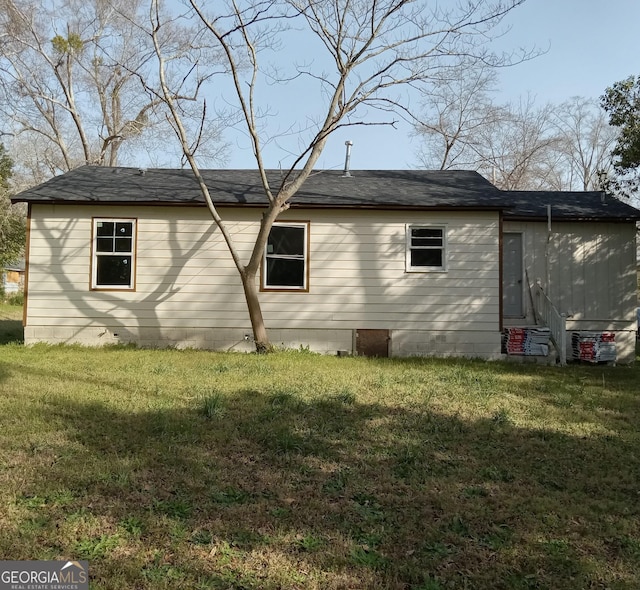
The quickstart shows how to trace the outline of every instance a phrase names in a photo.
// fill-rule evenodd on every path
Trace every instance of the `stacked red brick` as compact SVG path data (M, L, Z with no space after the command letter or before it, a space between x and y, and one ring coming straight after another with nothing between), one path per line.
M583 361L594 362L615 362L616 358L616 353L615 334L608 332L572 332L572 347L574 359Z
M511 327L504 330L503 339L503 351L510 355L531 356L547 356L549 351L549 346L550 330L547 328L523 328Z

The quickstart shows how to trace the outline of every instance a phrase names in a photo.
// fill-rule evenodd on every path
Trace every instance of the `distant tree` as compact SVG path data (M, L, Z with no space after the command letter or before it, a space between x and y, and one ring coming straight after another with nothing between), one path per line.
M25 218L17 208L11 205L9 198L9 180L12 175L13 162L6 152L4 145L0 144L0 267L12 262L19 258L23 254L26 237L26 229Z
M619 129L619 134L614 148L612 152L616 176L611 181L612 187L624 196L631 196L637 192L640 184L640 75L636 77L631 76L624 80L615 83L607 89L601 99L601 105L608 114L610 125Z
M448 72L449 76L434 82L424 94L422 119L415 126L416 133L421 140L418 157L423 167L442 169L471 169L479 171L501 188L513 190L595 190L601 187L602 179L612 168L610 151L617 135L616 130L607 123L606 117L595 100L575 97L559 105L536 106L532 97L508 104L494 104L491 99L497 84L494 70L476 66Z
M12 125L13 141L12 152L21 154L19 165L27 168L39 180L84 164L119 165L122 150L131 145L130 157L135 149L160 145L160 139L152 134L166 119L155 116L159 100L145 93L139 79L147 75L155 54L149 38L139 35L138 22L148 15L147 0L0 0L0 112ZM215 141L219 136L213 125L207 139Z
M481 135L481 130L495 123L501 113L492 105L491 94L496 91L497 79L496 70L483 64L462 62L458 67L446 70L422 91L423 99L421 107L423 114L414 125L415 132L421 141L418 157L422 166L428 169L476 169L480 161L478 141Z
M476 145L478 161L477 170L502 190L538 190L548 187L545 170L545 163L557 143L557 138L552 131L551 118L552 110L551 106L537 107L530 96L515 103L494 107L493 123L479 129L479 135Z
M567 101L553 108L551 119L553 130L557 138L554 148L546 165L547 170L546 177L549 187L558 190L599 190L602 186L603 178L613 170L611 151L618 135L617 130L608 124L606 115L595 100L582 97L573 97Z
M531 97L515 103L497 104L492 101L498 82L495 69L486 67L483 63L463 62L460 67L446 70L443 77L436 78L423 92L422 117L413 127L421 141L418 156L423 167L441 169L470 169L478 171L500 188L510 190L538 189L546 185L546 164L550 159L555 140L552 130L551 107L538 108Z

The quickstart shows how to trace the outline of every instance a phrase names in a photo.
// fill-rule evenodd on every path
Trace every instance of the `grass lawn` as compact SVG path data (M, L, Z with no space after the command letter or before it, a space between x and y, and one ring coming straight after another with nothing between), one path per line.
M93 588L108 589L531 589L638 589L640 582L640 407L639 368L571 366L565 369L470 361L399 360L323 357L301 352L265 356L187 351L160 351L125 348L93 349L6 344L0 347L0 559L88 559Z
M23 342L22 314L22 306L11 305L4 303L0 299L0 346L12 342Z

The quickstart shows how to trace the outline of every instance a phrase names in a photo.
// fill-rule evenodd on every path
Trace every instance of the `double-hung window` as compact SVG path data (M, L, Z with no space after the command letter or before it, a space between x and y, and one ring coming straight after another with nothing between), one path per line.
M406 229L406 238L407 242L406 255L406 271L411 272L446 271L446 251L447 247L446 240L446 227L442 226L412 225L408 225Z
M262 274L262 288L266 290L293 290L304 291L308 290L308 231L309 227L307 222L295 223L296 222L286 223L276 222L272 227L268 238L264 256Z
M93 218L92 272L91 285L92 289L103 289L134 290L135 284L136 220L132 219L102 218Z

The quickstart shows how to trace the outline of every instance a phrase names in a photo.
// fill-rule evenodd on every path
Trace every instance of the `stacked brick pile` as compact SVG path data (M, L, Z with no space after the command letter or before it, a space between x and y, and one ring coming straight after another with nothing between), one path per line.
M549 346L550 330L544 327L528 328L521 328L512 327L504 329L503 340L503 351L510 355L531 356L547 356L549 351Z
M615 334L608 332L572 332L572 343L573 359L590 362L615 362L616 358L616 353Z

